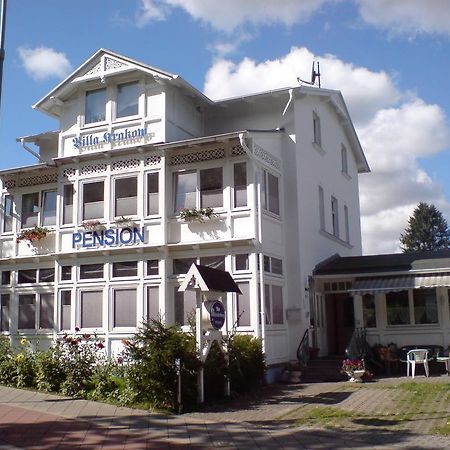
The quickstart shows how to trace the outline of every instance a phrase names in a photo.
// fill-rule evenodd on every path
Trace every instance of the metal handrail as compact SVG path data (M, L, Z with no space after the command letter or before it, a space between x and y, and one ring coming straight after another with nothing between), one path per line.
M309 360L309 329L306 329L303 336L297 349L297 359L306 366Z

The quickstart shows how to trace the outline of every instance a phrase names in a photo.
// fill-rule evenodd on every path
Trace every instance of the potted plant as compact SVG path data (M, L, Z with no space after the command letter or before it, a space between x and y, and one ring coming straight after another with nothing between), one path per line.
M344 359L342 365L341 372L347 374L350 382L363 382L362 378L366 372L365 366L364 359Z
M26 229L22 229L16 239L17 242L26 241L29 243L37 242L46 237L51 230L45 227L34 226L36 227Z
M135 221L132 218L124 216L120 216L120 217L115 219L115 223L118 228L132 228L136 226L136 225Z
M298 383L301 381L301 377L305 369L305 365L300 361L292 361L290 362L289 362L286 368L288 382L293 383Z
M205 219L211 219L218 216L218 214L214 212L214 209L210 207L204 208L183 208L180 212L180 219L187 221L191 221L204 222Z
M105 226L99 220L95 219L93 220L87 220L82 222L81 226L87 231L100 231L105 229Z

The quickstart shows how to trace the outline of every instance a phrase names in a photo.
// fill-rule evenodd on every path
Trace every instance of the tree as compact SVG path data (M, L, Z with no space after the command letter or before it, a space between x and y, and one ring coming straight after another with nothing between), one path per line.
M408 226L400 237L401 248L403 252L427 250L434 250L448 249L450 246L450 231L447 222L440 211L432 204L428 204L424 202L420 202L413 212L408 221Z

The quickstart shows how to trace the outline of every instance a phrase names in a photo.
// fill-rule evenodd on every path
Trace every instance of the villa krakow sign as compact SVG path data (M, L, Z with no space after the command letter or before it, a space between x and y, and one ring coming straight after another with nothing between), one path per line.
M83 247L81 248L110 247L122 245L130 245L142 243L145 243L145 228L129 227L122 228L110 228L102 230L98 230L78 232L72 233L72 248Z
M141 128L127 129L127 128L122 131L113 133L107 132L103 133L103 135L89 134L81 136L75 137L72 140L74 147L78 149L85 147L94 146L107 143L112 144L119 143L144 138L152 139L155 135L155 133L150 131L146 128Z

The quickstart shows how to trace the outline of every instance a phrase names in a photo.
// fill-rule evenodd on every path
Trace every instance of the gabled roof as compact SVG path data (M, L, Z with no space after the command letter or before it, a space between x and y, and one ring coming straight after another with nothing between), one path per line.
M190 289L199 289L204 292L219 292L223 293L228 292L234 292L239 294L243 294L229 273L225 271L208 267L202 265L192 264L183 282L180 286L179 291L184 291Z
M95 80L103 81L106 78L115 75L135 71L140 71L152 76L162 82L169 82L187 90L190 94L200 98L203 102L212 103L210 99L180 77L179 76L106 49L101 48L44 97L36 103L33 107L41 111L54 117L59 117L60 111L61 97L66 96L76 89L79 83Z
M449 250L410 252L403 253L342 257L336 255L318 264L312 273L316 276L322 276L331 275L340 276L361 274L374 275L383 273L386 274L400 272L421 272L444 270L450 271L450 248Z

